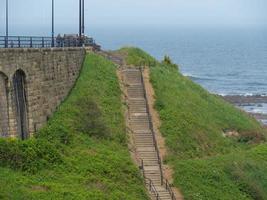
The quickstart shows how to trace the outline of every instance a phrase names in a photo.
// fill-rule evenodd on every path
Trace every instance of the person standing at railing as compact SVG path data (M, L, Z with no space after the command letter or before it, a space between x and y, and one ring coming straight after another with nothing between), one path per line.
M60 34L58 34L56 38L56 46L58 47L62 47L63 46L62 43L63 38L62 38Z

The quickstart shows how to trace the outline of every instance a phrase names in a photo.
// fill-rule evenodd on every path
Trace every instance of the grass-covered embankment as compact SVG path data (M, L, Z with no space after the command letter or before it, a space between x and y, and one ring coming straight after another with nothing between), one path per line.
M265 142L265 132L257 121L238 109L222 100L220 97L210 94L201 87L179 73L176 66L167 59L163 62L158 62L140 49L130 48L124 48L119 51L125 58L127 63L138 66L145 64L150 66L150 79L155 91L155 96L156 100L155 107L159 113L162 124L160 129L165 139L169 154L166 160L173 168L175 172L174 176L174 185L180 188L186 199L191 200L242 199L267 199L267 145L263 144L257 145ZM225 133L232 131L239 134L233 137L225 137Z
M121 100L121 93L115 67L112 63L99 56L92 54L88 54L85 61L81 74L75 86L70 95L54 115L45 127L33 138L26 141L8 140L0 139L0 199L80 199L102 199L130 199L134 200L139 199L148 199L141 177L137 168L132 162L127 146L127 140Z

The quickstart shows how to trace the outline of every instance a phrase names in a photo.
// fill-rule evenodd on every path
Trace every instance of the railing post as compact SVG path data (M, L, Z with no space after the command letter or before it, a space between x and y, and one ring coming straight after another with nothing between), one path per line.
M30 47L31 49L33 44L32 43L32 37L30 37Z
M18 36L18 46L20 49L21 45L20 36Z
M143 159L141 159L141 163L142 167L141 165L142 169L143 176L145 179L145 172L144 167L144 163Z
M42 37L42 46L44 49L44 37Z
M166 183L165 186L167 190L168 188L168 183L166 179Z
M160 169L161 181L161 185L163 185L163 175L161 163L161 159L159 155L159 151L157 149L158 155L158 161ZM156 141L155 140L155 142L156 142Z
M8 38L9 37L5 36L5 48L8 48Z

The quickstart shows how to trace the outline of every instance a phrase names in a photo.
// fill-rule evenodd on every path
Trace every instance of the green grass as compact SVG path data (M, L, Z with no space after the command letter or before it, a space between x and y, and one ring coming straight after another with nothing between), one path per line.
M152 58L140 49L134 48L124 48L119 51L126 55L126 62L131 65L139 66L145 63L150 63L150 80L154 88L156 101L154 106L159 113L162 122L160 130L165 138L169 154L165 161L169 163L174 169L174 185L180 188L186 199L191 200L213 200L252 199L263 200L267 199L267 147L264 143L266 139L266 132L257 121L238 109L224 101L219 97L211 94L187 78L181 75L173 63L169 62L159 62ZM240 135L236 137L224 137L223 133L228 131L237 131ZM148 58L146 62L143 61Z
M197 158L231 152L233 149L245 147L245 144L258 142L265 139L261 128L258 122L250 117L246 114L238 110L218 97L210 94L205 90L187 78L178 73L177 69L164 67L164 65L158 65L155 67L151 68L151 82L155 90L156 96L156 100L155 107L158 111L163 122L161 130L166 139L167 144L173 155L180 158ZM225 138L223 135L223 130L232 130L240 132L240 136L234 139Z
M70 95L50 120L48 124L33 138L27 141L8 140L0 139L0 199L35 199L88 199L93 200L112 199L116 200L127 199L148 199L144 185L138 169L132 162L127 146L127 141L120 90L115 67L112 63L99 56L92 54L88 54L85 61L81 74L75 86Z
M267 145L262 145L246 151L199 159L177 160L173 162L175 173L175 180L174 184L181 189L187 200L188 199L228 200L235 199L239 200L244 199L250 199L263 200L267 199L267 195L266 191L267 185Z
M126 63L134 66L151 65L155 64L156 62L156 60L151 56L149 54L138 48L130 48L126 47L116 51L119 53L125 58Z

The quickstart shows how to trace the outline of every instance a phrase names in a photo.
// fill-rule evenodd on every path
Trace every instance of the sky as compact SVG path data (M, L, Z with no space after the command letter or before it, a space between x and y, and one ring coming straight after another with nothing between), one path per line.
M267 0L112 0L85 0L86 9L85 12L86 27L126 26L171 26L175 27L186 26L215 26L267 26ZM22 32L26 34L30 32L38 33L45 31L50 32L51 20L51 0L9 0L10 24L10 32L14 34L18 34ZM78 26L78 0L55 0L55 18L56 32L60 32L66 30L70 32L77 32ZM5 33L5 0L0 0L0 36Z

